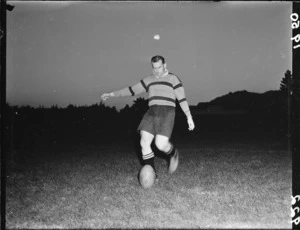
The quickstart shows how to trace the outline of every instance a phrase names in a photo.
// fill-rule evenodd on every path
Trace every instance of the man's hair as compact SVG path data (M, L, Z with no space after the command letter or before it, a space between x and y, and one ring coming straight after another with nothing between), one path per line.
M165 65L165 61L164 57L157 55L153 57L152 56L151 61L152 63L156 63L160 61L161 60L163 65L164 63Z

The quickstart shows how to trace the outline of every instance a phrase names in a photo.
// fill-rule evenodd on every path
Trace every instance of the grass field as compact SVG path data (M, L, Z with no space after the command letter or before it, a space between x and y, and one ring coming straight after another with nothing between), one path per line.
M35 148L29 157L24 157L21 164L7 174L7 184L6 221L7 228L166 228L292 228L290 214L292 187L292 160L286 148L278 146L276 142L237 142L199 141L197 142L178 142L177 146L180 151L180 164L178 170L171 176L167 174L167 162L163 159L157 157L155 161L159 177L159 181L150 189L144 191L139 185L137 177L140 166L136 153L130 144L117 144L104 146L90 145L75 145L55 148L39 147Z

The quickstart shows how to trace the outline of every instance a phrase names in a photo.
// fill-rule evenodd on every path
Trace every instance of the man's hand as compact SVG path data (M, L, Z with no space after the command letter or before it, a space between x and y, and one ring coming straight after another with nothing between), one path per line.
M109 93L104 93L101 95L101 99L104 101L108 99L109 98L114 96L113 92Z
M195 126L194 122L191 116L190 115L187 119L187 120L189 127L188 129L191 131L194 130Z

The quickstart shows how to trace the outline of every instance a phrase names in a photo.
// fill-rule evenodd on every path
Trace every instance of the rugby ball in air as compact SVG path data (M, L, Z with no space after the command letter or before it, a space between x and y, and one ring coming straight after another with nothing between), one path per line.
M148 165L144 165L140 171L139 174L139 181L142 188L147 189L152 187L155 181L155 176L156 178L155 172L152 166Z
M155 41L156 40L160 40L160 34L159 36L158 34L154 36Z

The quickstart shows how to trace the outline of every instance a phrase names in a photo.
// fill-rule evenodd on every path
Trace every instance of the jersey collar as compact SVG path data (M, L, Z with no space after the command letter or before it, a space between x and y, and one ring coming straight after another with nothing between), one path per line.
M169 73L170 72L166 69L165 73L161 76L159 77L155 75L155 77L159 79L160 78L162 78L168 75Z

